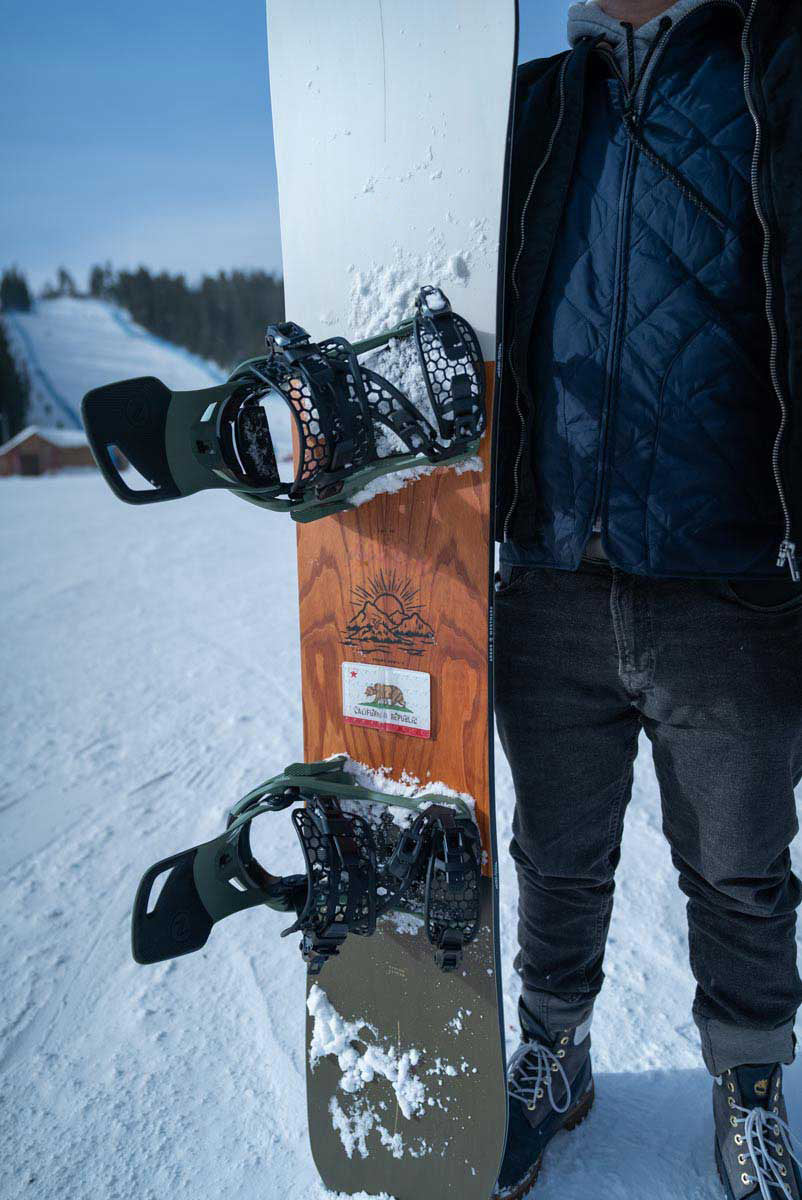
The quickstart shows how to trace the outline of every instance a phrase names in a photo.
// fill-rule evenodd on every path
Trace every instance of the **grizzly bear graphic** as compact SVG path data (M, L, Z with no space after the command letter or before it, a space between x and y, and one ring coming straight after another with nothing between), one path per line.
M369 688L365 688L365 697L368 704L375 704L379 708L397 708L406 713L411 712L408 708L402 691L393 683L372 683Z
M401 690L397 685L381 683L375 683L368 686L365 690L365 696L367 701L378 706L410 711L406 707L404 696Z

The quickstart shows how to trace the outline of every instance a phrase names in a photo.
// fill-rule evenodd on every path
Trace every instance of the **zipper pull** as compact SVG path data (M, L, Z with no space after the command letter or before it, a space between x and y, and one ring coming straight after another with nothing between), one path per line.
M780 545L777 563L778 568L782 568L787 564L790 571L793 582L796 583L800 582L800 576L796 551L796 544L788 539L784 539Z

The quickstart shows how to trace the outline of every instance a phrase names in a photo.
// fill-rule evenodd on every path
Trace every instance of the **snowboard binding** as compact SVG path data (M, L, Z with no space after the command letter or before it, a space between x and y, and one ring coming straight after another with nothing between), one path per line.
M82 403L84 424L97 463L115 494L128 503L143 504L178 498L206 489L225 488L261 507L290 513L295 521L309 521L352 506L350 500L380 476L424 465L454 464L475 454L486 425L484 368L479 343L471 326L453 310L441 289L425 285L418 294L414 316L391 331L354 346L340 336L314 343L304 329L290 321L269 325L266 336L267 355L237 366L226 384L195 392L173 393L155 378L133 379L88 392ZM360 362L360 355L413 335L432 413L430 418L386 378ZM264 402L269 396L284 401L292 417L297 451L294 478L281 480ZM118 453L128 460L153 486L139 491L129 486L118 467Z
M379 918L395 910L421 916L439 968L449 973L461 964L464 947L477 936L480 910L481 845L478 831L463 802L433 795L411 800L361 787L343 767L343 757L322 762L290 765L283 773L254 789L231 810L226 831L211 841L156 863L145 873L136 894L132 922L132 948L135 961L145 964L173 958L203 948L215 923L236 912L261 904L296 917L281 936L301 932L301 952L310 975L317 975L349 935L371 936ZM304 856L306 875L272 876L255 860L250 844L249 828L256 816L285 809L298 802L291 816ZM415 816L392 845L365 817L342 809L341 800L407 808ZM156 882L161 875L167 876L155 901L151 900Z

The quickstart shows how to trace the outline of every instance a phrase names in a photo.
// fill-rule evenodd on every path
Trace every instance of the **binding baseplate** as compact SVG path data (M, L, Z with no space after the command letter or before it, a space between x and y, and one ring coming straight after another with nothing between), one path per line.
M362 787L344 767L344 757L292 766L254 789L230 811L226 831L213 840L156 863L145 873L136 894L132 922L132 950L137 963L153 963L192 952L204 946L215 923L234 913L261 904L296 917L281 936L301 932L301 954L311 974L317 974L350 935L371 936L378 918L394 910L421 916L439 969L452 972L461 964L464 947L476 937L479 924L481 852L480 834L463 800L435 795L411 799ZM284 810L298 802L291 816L303 850L306 875L272 876L253 858L249 830L255 817ZM410 810L410 822L390 844L364 816L342 809L350 801ZM166 878L151 908L151 898L157 879L166 873Z
M351 499L380 476L420 466L452 465L474 456L486 423L484 366L476 334L438 287L424 286L418 295L413 316L392 330L355 345L338 336L315 343L304 329L290 321L271 325L266 334L267 354L239 365L224 385L193 392L173 393L156 378L132 379L90 391L83 399L82 412L89 443L103 475L118 497L134 505L164 501L212 488L226 488L246 500L272 510L288 511L296 521L307 521L351 507ZM394 340L413 336L431 408L432 420L390 381L361 362L359 357ZM285 403L294 421L298 451L294 478L281 480L264 401L275 396ZM122 454L153 487L136 490L127 484L118 465ZM378 444L389 441L394 450L382 453Z

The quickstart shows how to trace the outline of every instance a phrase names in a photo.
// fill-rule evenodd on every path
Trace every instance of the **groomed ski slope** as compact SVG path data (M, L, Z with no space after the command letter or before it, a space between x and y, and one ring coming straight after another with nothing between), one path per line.
M219 368L147 332L133 321L125 310L101 300L65 298L37 301L32 311L4 313L2 318L16 360L25 366L31 386L29 424L81 429L80 400L88 390L115 380L153 374L177 391L206 387L222 382L226 376Z
M2 731L4 762L0 826L0 909L3 915L0 973L2 1196L100 1200L306 1200L323 1195L307 1149L303 1075L304 975L295 937L278 940L286 919L267 910L244 913L214 931L204 952L147 969L130 960L129 910L140 874L151 862L216 834L225 807L255 783L301 755L294 530L290 522L218 493L137 511L120 504L89 471L45 479L1 481ZM594 1026L598 1100L590 1120L554 1144L536 1193L540 1200L720 1200L711 1151L710 1084L699 1063L682 903L660 829L659 801L645 747L628 820L603 994ZM253 826L257 855L275 873L300 869L294 834L285 813ZM514 1044L515 877L505 856L502 873L504 963L510 1045ZM499 754L498 792L502 846L508 842L512 802L508 773ZM795 1068L787 1080L792 1120L802 1124L802 1078Z

